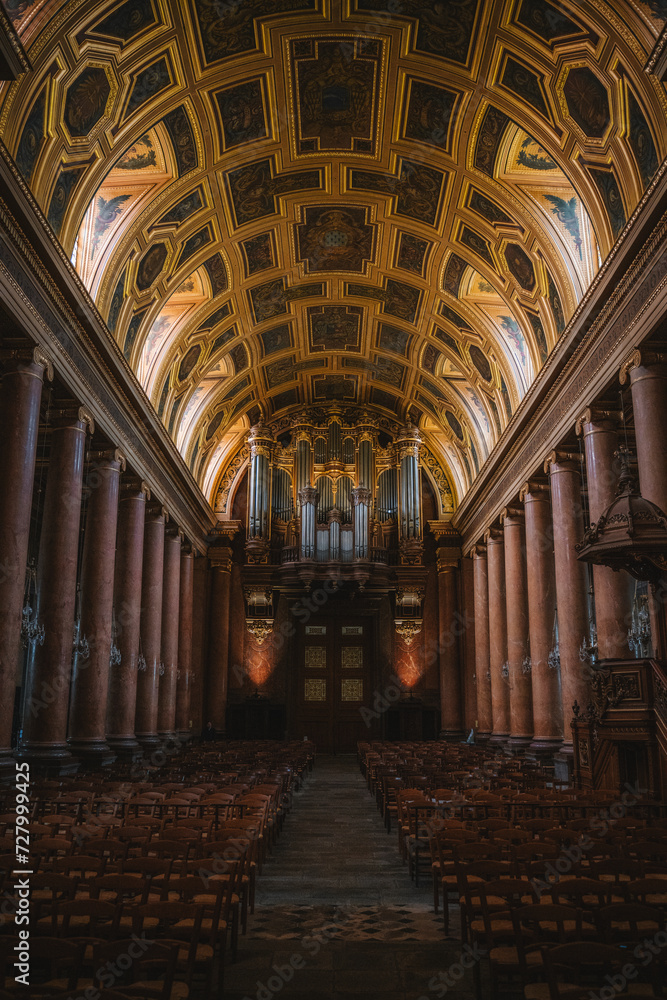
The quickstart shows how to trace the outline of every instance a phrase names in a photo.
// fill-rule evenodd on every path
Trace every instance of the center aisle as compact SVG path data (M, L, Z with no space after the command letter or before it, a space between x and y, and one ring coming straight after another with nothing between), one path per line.
M461 944L444 938L442 917L433 913L430 877L416 888L401 862L395 828L388 834L353 755L319 756L301 791L297 793L281 836L258 881L255 914L249 921L247 937L241 937L238 962L228 964L225 973L225 997L231 1000L270 1000L274 996L353 999L370 996L376 1000L407 1000L444 995L428 989L429 980L458 960ZM450 992L463 999L472 996L469 975ZM290 973L288 967L291 957L298 956Z
M421 884L416 890L401 862L395 828L388 834L360 771L356 755L318 756L315 767L302 791L296 799L294 812L259 883L258 899L261 906L293 903L299 899L308 904L334 904L338 905L421 904L428 911L432 895L431 883Z

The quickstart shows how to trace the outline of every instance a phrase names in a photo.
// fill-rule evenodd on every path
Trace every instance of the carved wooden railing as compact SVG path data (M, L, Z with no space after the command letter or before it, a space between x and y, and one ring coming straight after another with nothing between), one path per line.
M619 757L622 747L631 746L641 750L646 760L644 782L654 796L664 794L661 775L667 773L667 676L663 663L648 659L606 662L592 672L590 680L591 702L586 706L576 706L572 726L574 749L575 778L580 786L593 788L612 787L620 770Z

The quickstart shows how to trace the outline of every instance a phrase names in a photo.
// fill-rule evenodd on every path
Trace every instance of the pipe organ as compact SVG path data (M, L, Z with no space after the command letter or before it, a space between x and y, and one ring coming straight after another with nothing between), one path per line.
M420 434L410 423L390 433L370 414L334 406L327 412L303 411L275 431L261 423L252 428L247 438L249 459L246 551L249 564L304 562L370 563L421 565L422 547Z

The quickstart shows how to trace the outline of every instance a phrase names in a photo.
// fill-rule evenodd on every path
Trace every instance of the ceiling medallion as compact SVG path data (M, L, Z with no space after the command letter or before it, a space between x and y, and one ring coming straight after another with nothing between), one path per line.
M262 645L265 640L270 636L273 630L273 619L246 618L246 626L247 630L254 638L258 645Z
M413 641L421 631L422 627L422 619L395 619L395 624L396 632L404 641L407 646L411 646Z

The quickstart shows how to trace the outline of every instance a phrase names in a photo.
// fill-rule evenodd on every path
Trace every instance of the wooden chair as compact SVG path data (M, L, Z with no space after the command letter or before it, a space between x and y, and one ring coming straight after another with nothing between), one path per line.
M616 946L593 941L579 941L551 947L543 947L542 954L547 991L538 988L544 984L525 987L525 1000L563 1000L567 997L581 996L582 987L588 992L583 994L590 997L590 991L596 995L607 981L604 977L618 975L626 982L621 970L628 962L628 954L626 950ZM633 980L633 993L639 983ZM650 989L650 981L645 983Z
M97 944L93 950L94 986L100 990L109 976L108 969L113 969L116 974L114 985L127 996L139 1000L187 1000L189 989L186 982L176 982L176 972L179 950L179 945L154 941L140 944L144 950L137 955L138 945L134 937ZM128 955L132 960L127 967L125 961L119 963L118 959Z
M214 956L210 945L202 941L201 930L203 908L194 904L170 901L164 901L131 907L134 934L140 936L145 933L146 937L162 944L176 945L176 971L191 991L195 972L203 972L207 993L211 993L214 979ZM217 996L222 997L221 989Z
M608 944L627 945L634 945L647 938L653 938L663 927L663 915L661 909L643 904L642 903L617 903L603 907L595 915L600 932L601 939Z

